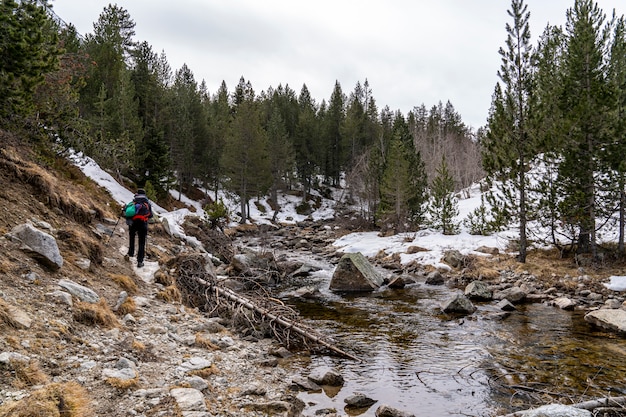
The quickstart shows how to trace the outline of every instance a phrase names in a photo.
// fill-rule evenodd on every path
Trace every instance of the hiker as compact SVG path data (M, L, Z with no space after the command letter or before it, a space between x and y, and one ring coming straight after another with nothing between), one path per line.
M148 220L153 217L151 204L146 195L145 190L140 188L134 196L133 201L135 203L136 211L135 215L131 218L127 218L127 223L129 226L129 247L127 255L124 257L128 260L135 255L135 235L139 236L138 237L137 267L140 268L144 266L145 249L148 230Z

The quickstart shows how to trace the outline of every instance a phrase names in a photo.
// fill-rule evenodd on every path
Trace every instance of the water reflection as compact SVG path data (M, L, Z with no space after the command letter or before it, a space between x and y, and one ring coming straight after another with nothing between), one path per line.
M480 306L477 312L467 317L453 317L441 314L438 306L454 291L448 288L417 285L403 290L387 290L367 295L330 297L325 302L301 301L295 304L303 318L315 327L325 329L338 345L363 359L363 363L327 356L315 356L297 363L305 376L309 370L324 366L337 367L347 382L336 392L301 393L309 415L322 408L333 408L346 414L344 399L358 392L378 400L370 409L357 411L359 416L373 416L377 407L384 404L418 415L459 416L493 416L558 399L562 401L564 395L576 402L606 395L625 386L626 343L623 339L595 331L584 322L581 312L567 312L548 306L536 304L524 305L506 318L489 303Z

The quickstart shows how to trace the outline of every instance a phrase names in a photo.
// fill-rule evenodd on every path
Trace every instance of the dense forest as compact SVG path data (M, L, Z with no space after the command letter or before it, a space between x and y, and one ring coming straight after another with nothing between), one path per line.
M463 221L472 233L491 233L511 224L519 225L519 260L524 263L529 242L544 242L600 257L601 227L617 222L616 252L623 253L626 209L626 29L624 17L608 16L591 0L576 0L567 13L566 27L546 26L536 45L531 44L529 12L523 0L512 0L499 54L502 58L487 125L475 131L467 127L451 102L415 106L407 115L378 104L367 78L345 93L339 81L329 88L330 98L317 101L304 84L298 92L280 83L259 92L243 77L231 91L224 81L211 93L205 81L196 80L191 67L170 68L165 52L156 53L148 42L135 39L135 24L128 12L115 4L107 6L93 25L93 32L82 35L56 17L47 1L2 0L0 14L0 128L20 135L44 156L75 150L84 152L123 182L144 186L153 199L167 198L171 189L185 191L194 186L207 191L207 201L217 202L219 190L230 193L240 201L240 217L245 223L250 201L266 195L276 204L279 190L298 192L302 197L302 211L314 203L312 191L342 186L350 202L358 205L366 222L398 232L430 226L449 234L458 233L456 193L479 181L486 191L484 205Z

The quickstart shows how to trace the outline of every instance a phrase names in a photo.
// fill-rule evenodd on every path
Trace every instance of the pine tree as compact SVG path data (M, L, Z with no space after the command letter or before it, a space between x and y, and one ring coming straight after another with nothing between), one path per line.
M54 25L46 13L47 1L23 1L3 0L0 5L0 70L0 122L3 126L11 120L14 126L24 126L24 121L19 122L15 118L29 116L34 113L33 102L33 97L36 87L44 82L44 76L58 67L60 51L57 42L57 32L53 30Z
M519 220L519 261L525 263L528 243L527 236L528 209L531 204L528 194L528 167L536 151L529 124L529 105L532 94L533 69L531 60L532 56L532 48L530 44L529 13L523 0L513 0L508 14L513 20L513 24L506 24L507 36L506 49L500 48L499 52L502 58L502 64L498 74L503 86L496 86L488 125L489 129L484 144L483 165L490 178L501 184L500 194L507 212Z
M267 134L262 127L259 105L255 100L255 94L250 84L245 82L242 78L235 91L236 112L233 119L222 156L222 164L225 168L225 172L227 179L226 188L239 196L241 223L246 223L249 216L249 199L255 196L263 195L270 189L272 182L270 160L268 152Z
M162 71L161 66L165 64L152 49L148 42L142 42L133 54L133 60L132 79L136 95L138 116L142 123L143 136L137 144L136 166L143 168L137 171L139 175L138 183L143 184L149 181L155 188L157 194L163 197L169 188L168 178L172 177L171 170L171 162L168 143L165 136L170 115L166 99L166 80L161 77Z
M306 202L318 167L316 155L320 151L317 149L318 129L317 110L314 102L306 85L303 85L298 100L299 111L298 120L294 137L294 148L296 155L296 168L299 180L303 188L303 202Z
M346 121L345 108L345 97L338 81L336 81L328 106L321 120L322 126L321 139L321 147L323 150L323 159L319 161L325 181L335 186L339 185L342 163L343 165L343 137L342 130Z
M440 230L446 235L450 235L458 233L459 227L455 219L458 214L458 202L454 195L454 180L449 171L445 156L443 156L432 184L431 189L431 199L428 209L430 216L430 225L436 229Z
M568 10L566 28L566 48L563 63L563 88L559 105L564 118L567 139L563 144L561 151L563 159L559 167L559 182L563 185L564 199L560 207L561 218L569 225L578 229L577 245L579 253L592 253L594 259L597 255L596 226L598 187L594 176L597 171L602 149L606 147L607 129L610 125L608 118L610 114L608 90L605 76L606 68L605 55L608 33L604 24L605 16L592 0L576 0L574 7Z
M418 227L423 220L424 208L427 197L426 193L427 179L420 154L415 152L412 145L412 139L406 121L400 112L396 112L390 134L391 134L387 149L383 150L384 162L380 186L380 203L377 214L378 222L384 227L390 227L396 230L403 231L410 227Z

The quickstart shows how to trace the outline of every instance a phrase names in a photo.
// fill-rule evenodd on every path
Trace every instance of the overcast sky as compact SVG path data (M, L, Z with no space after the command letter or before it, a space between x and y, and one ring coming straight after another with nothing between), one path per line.
M204 79L210 92L214 94L224 80L231 93L243 75L257 93L280 84L289 86L298 94L305 83L316 102L328 101L337 80L347 96L357 84L367 79L379 109L387 105L392 110L400 110L406 115L413 107L425 104L427 108L449 100L468 125L477 128L485 124L500 63L498 49L504 45L506 37L505 24L511 21L507 13L511 1L503 0L333 0L300 1L296 0L121 0L116 2L100 0L52 0L53 10L66 22L73 23L81 34L90 33L104 8L111 3L126 9L136 24L136 41L148 41L156 53L164 52L174 72L187 63L199 84ZM574 5L574 0L527 0L533 45L547 24L565 25L566 10ZM598 6L610 17L615 9L619 17L626 13L625 0L598 0Z

